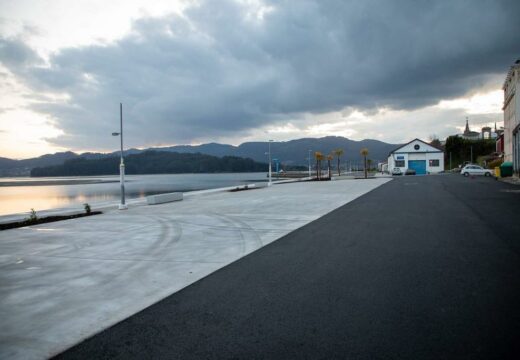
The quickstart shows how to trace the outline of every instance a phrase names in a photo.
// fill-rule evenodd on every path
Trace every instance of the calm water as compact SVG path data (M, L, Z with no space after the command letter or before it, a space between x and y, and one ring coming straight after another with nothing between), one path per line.
M120 196L119 176L102 176L100 177L12 178L0 178L0 215L26 212L33 208L37 211L87 203L91 204L108 201L118 200ZM178 191L184 192L189 191L208 189L266 181L266 173L234 173L230 174L204 174L126 175L125 190L127 199L143 197L154 194ZM88 182L102 181L102 183L88 183Z

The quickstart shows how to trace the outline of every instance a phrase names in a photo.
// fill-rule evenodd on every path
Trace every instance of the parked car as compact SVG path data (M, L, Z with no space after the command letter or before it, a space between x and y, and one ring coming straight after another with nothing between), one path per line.
M466 166L462 168L460 173L465 176L475 175L492 176L493 176L493 172L491 169L487 169L480 167L482 166L474 165L466 165Z
M416 175L416 170L412 169L408 169L405 171L405 175Z
M395 167L394 169L393 167L392 174L393 175L402 175L401 169L397 167Z

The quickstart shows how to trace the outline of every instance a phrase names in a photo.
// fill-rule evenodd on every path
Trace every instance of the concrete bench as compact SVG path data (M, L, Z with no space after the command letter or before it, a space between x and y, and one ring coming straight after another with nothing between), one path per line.
M179 201L183 200L183 193L177 192L173 192L175 193L169 193L154 195L148 196L146 197L148 205L152 205L166 203L175 201Z
M229 191L234 192L238 191L249 190L257 188L258 187L254 184L249 184L245 185L240 185L229 189Z

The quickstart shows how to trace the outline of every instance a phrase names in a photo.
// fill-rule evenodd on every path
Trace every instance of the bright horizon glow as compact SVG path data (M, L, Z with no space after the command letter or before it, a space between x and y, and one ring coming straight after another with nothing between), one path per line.
M333 113L306 115L306 123L299 127L293 121L277 126L271 126L239 138L228 138L224 137L193 142L188 144L152 144L137 146L132 146L140 149L157 146L196 145L212 142L224 143L236 146L246 141L263 141L269 138L273 138L277 141L287 141L299 138L308 137L341 136L357 141L370 138L390 143L401 143L409 141L409 137L399 137L392 131L386 132L376 132L377 124L386 123L391 126L395 125L397 132L404 128L414 128L413 120L418 117L431 118L437 116L442 116L443 111L458 111L460 115L452 120L453 126L446 129L440 128L436 131L421 132L417 131L417 137L425 139L434 134L442 139L463 130L465 125L465 115L470 118L470 127L478 131L481 126L494 126L495 120L499 126L502 122L501 103L502 90L493 90L486 93L480 93L463 98L441 101L436 105L411 111L406 111L383 109L373 115L368 115L356 110L346 116L341 111ZM30 110L20 109L6 112L0 114L0 157L6 157L16 159L22 159L67 150L50 144L46 139L56 137L64 132L53 126L48 117ZM494 121L478 121L473 118L474 114L488 114L494 116ZM114 149L89 149L73 150L77 152L115 152L118 144L114 144Z
M488 114L501 113L504 95L502 90L494 90L486 93L478 93L469 97L460 98L449 100L441 100L437 106L440 109L461 109L465 110L467 114L471 115L478 114Z
M49 119L41 114L28 110L22 108L9 111L0 114L0 157L6 157L14 159L21 159L67 150L49 144L45 139L56 137L63 133L61 130L54 127Z

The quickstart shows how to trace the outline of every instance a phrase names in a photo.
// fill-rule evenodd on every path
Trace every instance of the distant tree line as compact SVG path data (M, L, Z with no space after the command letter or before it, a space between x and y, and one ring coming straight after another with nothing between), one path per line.
M268 164L256 162L251 159L232 156L217 157L198 153L184 153L151 151L147 151L142 153L125 156L125 174L154 174L177 173L206 173L229 172L261 172L268 171ZM65 161L63 165L32 168L31 172L31 176L35 177L52 176L79 176L102 175L115 175L119 174L119 169L120 157L108 157L110 158L93 159L77 158Z
M456 168L459 164L463 164L466 161L471 161L471 152L473 155L473 162L476 162L477 157L491 154L496 151L496 144L494 139L488 139L472 140L464 139L458 136L450 136L446 139L445 150L445 156L446 168L449 168L450 154L451 152L452 166Z

